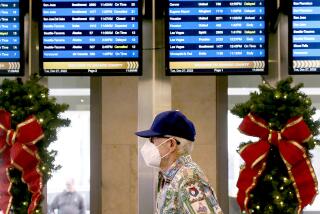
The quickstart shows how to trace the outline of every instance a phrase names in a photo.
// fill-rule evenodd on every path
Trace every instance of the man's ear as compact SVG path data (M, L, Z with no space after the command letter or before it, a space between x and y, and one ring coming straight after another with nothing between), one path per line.
M173 137L170 142L171 142L170 145L170 146L174 151L177 147L177 142Z

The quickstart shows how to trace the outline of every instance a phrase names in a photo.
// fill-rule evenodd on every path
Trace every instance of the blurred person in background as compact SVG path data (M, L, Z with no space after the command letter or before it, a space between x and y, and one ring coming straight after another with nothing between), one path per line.
M66 182L66 189L55 197L49 208L49 213L68 214L85 214L85 209L84 200L82 196L76 191L75 186L75 182L73 178L69 178Z

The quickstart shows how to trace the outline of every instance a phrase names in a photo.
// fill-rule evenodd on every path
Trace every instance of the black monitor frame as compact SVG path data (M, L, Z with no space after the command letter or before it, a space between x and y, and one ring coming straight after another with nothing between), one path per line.
M169 54L169 21L169 13L168 15L169 7L169 0L166 0L165 9L165 65L166 75L169 76L199 76L212 75L216 76L233 75L267 75L268 73L268 66L269 68L268 61L268 43L269 45L268 36L268 29L269 15L268 11L269 7L268 6L268 1L264 0L265 6L265 55L264 59L265 63L264 71L263 72L259 71L260 72L252 71L240 71L234 72L230 71L222 72L214 72L213 69L193 69L193 72L171 72L169 66L170 61ZM185 60L183 61L188 61L193 62L190 60ZM236 60L231 60L233 61L228 61L231 62ZM196 60L199 61L201 60Z
M45 72L43 67L43 63L48 61L43 58L43 50L44 52L43 45L44 47L43 40L43 34L42 36L43 28L42 26L43 22L43 16L42 11L43 1L41 0L39 10L40 17L39 24L39 59L40 67L39 72L41 76L142 76L142 46L143 48L142 39L142 0L137 1L138 7L137 5L138 11L138 36L139 42L138 40L139 49L138 47L139 54L138 58L134 59L130 58L123 58L119 60L119 58L99 58L87 60L87 61L92 62L98 62L102 60L107 61L118 61L125 62L136 61L139 63L137 72L127 72L123 69L101 69L100 71L92 73L87 71L89 69L73 69L71 71L64 73L61 72L57 73L49 73ZM73 60L71 61L75 62L79 62L85 60L79 58L77 59L72 59L64 60L58 59L54 60L48 60L54 62L61 62ZM116 0L116 2L121 2L121 0ZM90 0L86 1L90 3ZM74 1L79 3L76 0Z

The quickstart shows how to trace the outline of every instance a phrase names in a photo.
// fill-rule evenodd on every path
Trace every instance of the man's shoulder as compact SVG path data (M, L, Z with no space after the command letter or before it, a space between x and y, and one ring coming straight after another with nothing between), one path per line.
M189 162L181 166L181 167L176 176L178 180L180 180L179 184L180 183L183 181L191 180L196 181L207 181L207 179L201 168L194 162L192 161L193 162Z
M57 197L63 197L67 195L67 192L65 191L61 191L63 192L58 193Z
M60 193L56 196L61 198L66 197L82 197L80 193L76 191L72 192L70 192L64 191Z
M63 201L66 197L66 192L64 191L62 192L61 192L56 195L55 195L54 199L58 201L62 201L61 200Z
M78 192L76 191L72 193L73 197L74 197L82 199L82 195Z

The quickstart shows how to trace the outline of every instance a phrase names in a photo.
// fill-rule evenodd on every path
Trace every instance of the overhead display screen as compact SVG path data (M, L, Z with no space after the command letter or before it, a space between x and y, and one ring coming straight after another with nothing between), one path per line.
M18 76L23 75L22 64L23 66L23 38L23 20L21 13L19 0L1 0L0 3L0 75L4 76L8 75L14 76Z
M290 38L289 41L289 70L291 74L313 74L320 73L320 1L316 0L302 1L292 0L292 12L290 16L289 25Z
M266 18L266 11L265 4L268 4L263 0L240 0L236 1L220 0L168 0L166 22L166 69L168 75L203 74L265 74L267 71L267 57Z
M141 0L42 0L42 20L40 32L41 43L40 48L40 65L41 75L141 75L141 46Z

